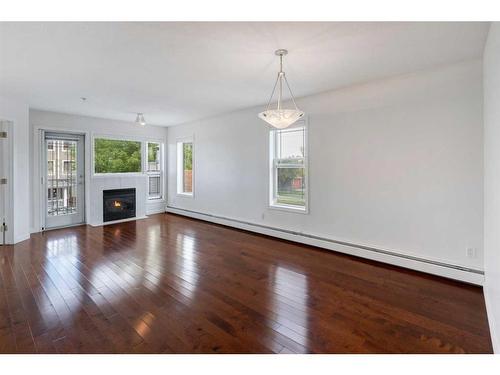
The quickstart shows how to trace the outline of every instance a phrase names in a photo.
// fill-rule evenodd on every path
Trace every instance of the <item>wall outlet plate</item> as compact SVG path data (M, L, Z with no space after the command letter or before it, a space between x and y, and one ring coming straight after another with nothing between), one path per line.
M468 258L475 258L477 257L477 253L475 248L467 248L466 250L466 254Z

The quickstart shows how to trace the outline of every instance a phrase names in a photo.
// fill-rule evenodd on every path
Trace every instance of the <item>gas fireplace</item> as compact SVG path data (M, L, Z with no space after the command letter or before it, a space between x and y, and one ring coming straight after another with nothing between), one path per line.
M131 188L129 189L123 189L103 190L103 221L105 222L136 217L136 188Z

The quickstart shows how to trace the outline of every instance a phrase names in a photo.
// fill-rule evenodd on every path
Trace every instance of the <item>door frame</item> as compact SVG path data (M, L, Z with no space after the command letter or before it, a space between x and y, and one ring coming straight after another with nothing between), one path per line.
M79 136L83 137L83 151L84 189L83 220L81 223L69 225L63 227L79 226L77 225L87 224L87 220L89 209L89 189L90 175L87 167L88 163L89 136L88 132L80 132L72 130L53 128L41 128L35 127L34 131L39 133L37 146L38 150L33 153L38 156L38 172L36 177L39 181L38 198L39 220L38 231L43 231L57 228L46 228L46 209L47 205L46 178L46 164L45 139L46 133L53 133L66 134L69 136Z
M2 141L4 146L7 148L2 151L8 156L4 160L0 160L3 164L3 168L6 173L3 177L7 177L7 185L5 197L6 200L5 205L5 216L8 229L5 236L6 244L14 244L15 242L13 220L13 171L14 167L13 162L13 121L2 117L0 120L4 123L5 129L3 130L7 132L7 139ZM2 244L3 233L0 232L0 244Z

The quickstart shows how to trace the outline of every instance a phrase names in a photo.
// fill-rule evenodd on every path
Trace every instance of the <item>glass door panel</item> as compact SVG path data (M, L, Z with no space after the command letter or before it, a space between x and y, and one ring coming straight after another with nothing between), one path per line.
M84 221L83 209L84 187L83 183L84 177L83 160L83 137L48 133L45 138L45 157L46 181L45 185L46 197L46 228L57 227L77 224Z

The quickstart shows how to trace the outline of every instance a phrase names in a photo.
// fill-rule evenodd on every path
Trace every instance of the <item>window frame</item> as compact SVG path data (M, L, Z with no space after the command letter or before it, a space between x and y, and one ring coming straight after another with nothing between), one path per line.
M276 133L281 130L279 129L270 128L268 136L269 148L268 161L269 165L268 186L268 208L270 209L296 213L305 214L309 214L309 162L308 164L309 156L308 133L308 118L302 118L293 125L283 130L286 131L300 128L304 128L304 159L303 163L304 173L304 182L305 186L304 193L304 206L296 206L277 202L277 190L278 184L277 180L278 172L277 174L278 167L276 161L276 148L277 142ZM294 167L294 164L288 164L287 167Z
M92 177L122 177L129 176L131 177L144 175L144 145L147 141L143 139L134 138L128 137L124 137L112 135L107 135L97 134L92 137L91 150L91 157ZM96 139L102 139L120 141L125 141L136 142L140 143L140 147L141 161L140 166L141 170L137 172L119 172L115 173L111 172L101 173L96 173L95 170L95 143Z
M195 144L194 137L190 137L184 138L177 139L176 144L176 193L178 197L194 198L195 192ZM179 171L183 171L184 151L184 144L191 143L192 145L192 192L183 192L184 180L184 174Z
M146 174L148 179L147 198L148 201L160 201L164 200L164 173L165 175L163 158L164 152L164 146L163 142L154 140L144 140L143 143L143 150L144 150L142 155L143 159L143 166L144 174ZM148 149L150 143L159 144L159 171L149 171ZM160 192L158 197L149 197L149 178L152 176L160 176Z

